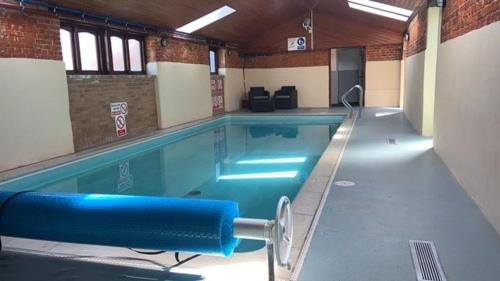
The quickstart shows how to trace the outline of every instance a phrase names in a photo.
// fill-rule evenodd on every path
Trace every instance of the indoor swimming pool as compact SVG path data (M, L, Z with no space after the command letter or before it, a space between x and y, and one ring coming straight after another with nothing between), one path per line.
M276 205L281 196L287 196L292 200L303 185L343 120L342 116L227 116L169 133L128 144L71 162L6 181L0 183L0 190L10 190L14 191L33 190L49 192L83 193L90 194L114 194L228 200L238 202L242 217L270 219L274 218ZM255 250L265 245L257 241L244 241L237 251L246 251Z

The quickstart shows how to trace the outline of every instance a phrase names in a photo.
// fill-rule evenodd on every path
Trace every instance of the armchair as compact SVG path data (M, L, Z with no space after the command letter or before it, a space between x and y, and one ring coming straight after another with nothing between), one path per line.
M249 97L250 109L254 112L269 112L274 111L274 104L273 100L271 100L269 91L266 91L264 87L251 87L248 95Z
M298 93L295 86L282 86L280 90L276 91L274 95L275 105L277 109L290 109L297 108L298 104Z

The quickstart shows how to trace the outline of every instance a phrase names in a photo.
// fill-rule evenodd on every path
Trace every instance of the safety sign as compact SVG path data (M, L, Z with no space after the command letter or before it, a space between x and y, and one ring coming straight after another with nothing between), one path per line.
M126 123L126 115L128 115L128 107L127 102L113 102L115 103L111 103L111 116L114 117L115 121L115 125L116 131L118 137L123 137L127 135L128 133Z
M294 38L288 38L288 51L302 51L306 50L306 37L298 37Z
M128 107L127 102L113 102L115 103L111 103L111 116L123 115L127 115L128 113Z

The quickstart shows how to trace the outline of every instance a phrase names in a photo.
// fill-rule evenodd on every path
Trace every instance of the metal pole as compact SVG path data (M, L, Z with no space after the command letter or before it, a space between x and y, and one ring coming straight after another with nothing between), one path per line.
M311 50L314 50L314 13L312 7L310 10L311 27Z
M270 281L274 281L275 279L274 259L274 246L272 242L268 241L267 243L266 241L267 252L268 272L268 280Z

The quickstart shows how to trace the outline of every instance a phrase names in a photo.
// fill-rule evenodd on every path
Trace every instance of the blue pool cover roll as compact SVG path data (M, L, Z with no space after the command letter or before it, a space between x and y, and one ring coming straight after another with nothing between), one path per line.
M206 254L231 256L239 241L233 235L233 220L240 215L237 203L226 201L184 199L176 198L133 196L29 192L16 194L11 192L0 192L0 235L54 241L136 248L143 249L201 253Z

